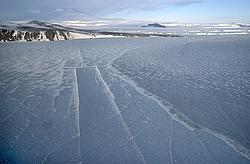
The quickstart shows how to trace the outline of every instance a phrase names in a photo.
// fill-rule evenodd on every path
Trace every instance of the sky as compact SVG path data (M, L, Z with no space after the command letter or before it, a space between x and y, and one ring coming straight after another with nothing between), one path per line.
M174 22L177 21L195 23L228 23L235 22L250 23L250 14L249 10L250 4L250 0L1 0L0 11L0 20L25 20L30 19L53 20L71 20L91 18L108 18L112 19L119 18L130 20L139 20L162 21Z

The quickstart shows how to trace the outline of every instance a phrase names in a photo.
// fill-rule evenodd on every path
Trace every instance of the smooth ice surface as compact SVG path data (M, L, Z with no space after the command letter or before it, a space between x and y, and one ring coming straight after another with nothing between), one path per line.
M249 131L250 125L250 40L249 36L215 36L213 37L153 38L101 39L36 43L6 43L0 44L0 144L0 158L11 163L157 163L186 164L215 163L240 164L250 163L250 135Z

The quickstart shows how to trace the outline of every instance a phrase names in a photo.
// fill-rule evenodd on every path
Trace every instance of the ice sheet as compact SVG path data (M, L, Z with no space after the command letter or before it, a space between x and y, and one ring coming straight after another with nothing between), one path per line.
M249 98L250 70L249 65L249 36L230 37L224 36L222 37L151 38L96 39L40 43L8 43L0 44L0 97L0 107L1 111L0 120L0 158L12 163L170 163L174 164L183 163L249 163Z

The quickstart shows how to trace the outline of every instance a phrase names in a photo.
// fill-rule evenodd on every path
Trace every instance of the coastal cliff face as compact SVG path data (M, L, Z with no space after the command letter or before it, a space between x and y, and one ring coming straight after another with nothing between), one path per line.
M53 24L45 22L35 21L29 21L31 22L21 23L4 23L0 24L0 42L9 42L13 41L16 42L37 41L50 41L65 40L69 40L74 39L74 32L64 27L57 24Z
M0 32L0 40L1 42L18 41L47 41L64 40L68 40L72 39L72 38L69 32L58 30L49 29L38 31L29 31L15 30L1 29Z

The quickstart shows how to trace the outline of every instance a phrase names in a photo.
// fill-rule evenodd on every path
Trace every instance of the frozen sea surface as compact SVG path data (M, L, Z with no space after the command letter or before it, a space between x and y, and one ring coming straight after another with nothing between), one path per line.
M212 37L154 38L101 39L66 41L39 43L4 43L0 45L0 161L12 163L150 163L191 164L211 163L228 164L250 164L250 36L216 36Z

